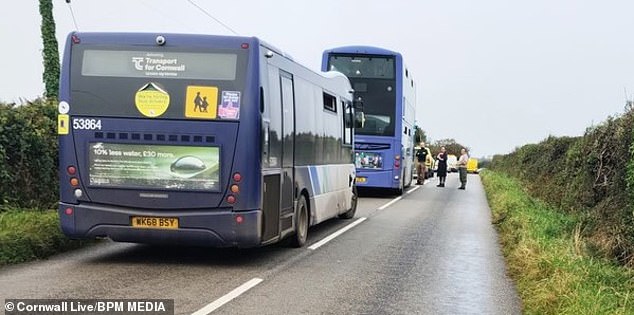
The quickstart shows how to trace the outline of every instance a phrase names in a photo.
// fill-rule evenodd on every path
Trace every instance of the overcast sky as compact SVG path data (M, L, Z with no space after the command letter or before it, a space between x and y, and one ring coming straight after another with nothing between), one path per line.
M378 46L402 52L418 86L417 122L432 139L453 138L472 148L472 155L479 156L510 152L517 146L542 140L549 135L580 135L587 127L623 110L626 88L631 98L634 92L634 0L589 1L579 0L544 0L520 1L496 0L421 1L403 0L323 1L272 0L268 1L236 0L226 1L194 0L201 6L242 35L260 37L292 55L295 60L318 71L322 50L336 46L358 44ZM80 31L130 31L175 32L231 35L229 31L199 11L185 0L73 0L72 5ZM0 100L11 102L43 95L40 26L38 0L4 2L0 15L1 70L4 75L0 87ZM63 48L66 35L74 29L70 11L64 0L54 0L58 40Z

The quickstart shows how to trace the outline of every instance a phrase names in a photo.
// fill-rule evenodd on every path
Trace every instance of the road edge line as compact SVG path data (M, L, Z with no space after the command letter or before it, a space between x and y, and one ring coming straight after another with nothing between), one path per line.
M337 237L349 230L355 226L361 223L367 219L366 217L360 217L360 218L326 237L318 242L308 247L308 249L313 250L315 250Z
M422 186L416 186L406 192L406 194L409 194L415 191L421 187Z
M383 205L378 208L378 210L384 210L386 208L399 201L404 197L402 196L400 196Z
M232 300L238 297L247 291L256 286L264 280L260 278L253 278L223 296L208 304L191 315L206 315L211 313Z

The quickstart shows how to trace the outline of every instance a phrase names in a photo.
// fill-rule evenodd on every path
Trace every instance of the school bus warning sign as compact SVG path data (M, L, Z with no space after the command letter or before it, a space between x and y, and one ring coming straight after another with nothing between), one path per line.
M218 88L211 86L188 86L186 91L185 112L185 116L188 118L215 119L217 114L218 94Z

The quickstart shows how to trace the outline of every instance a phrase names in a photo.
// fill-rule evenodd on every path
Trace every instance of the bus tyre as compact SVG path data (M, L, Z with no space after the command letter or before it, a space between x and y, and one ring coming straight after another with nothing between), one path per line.
M299 200L297 206L295 218L295 233L291 239L291 246L297 248L301 247L306 243L309 223L308 209L306 199L303 195Z
M353 218L356 212L357 206L358 195L357 192L357 188L355 185L353 188L351 202L351 207L348 211L344 213L339 215L339 218L344 219L349 219Z

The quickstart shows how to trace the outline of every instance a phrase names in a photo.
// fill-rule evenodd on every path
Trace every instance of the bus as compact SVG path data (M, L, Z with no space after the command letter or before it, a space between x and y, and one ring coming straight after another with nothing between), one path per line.
M176 34L75 32L68 35L63 57L58 122L60 193L59 214L63 233L74 239L108 238L122 242L200 245L218 247L252 247L266 245L286 239L298 248L305 243L309 227L334 217L353 218L358 201L355 186L356 171L353 159L354 113L351 85L345 76L337 72L317 73L299 64L278 49L254 37Z
M325 50L322 57L322 71L339 71L349 78L354 90L354 107L362 108L365 118L364 127L355 129L355 165L357 169L357 187L372 187L392 190L400 195L404 188L411 185L413 169L414 130L416 99L415 85L412 74L406 66L400 53L381 48L365 46L347 46Z

